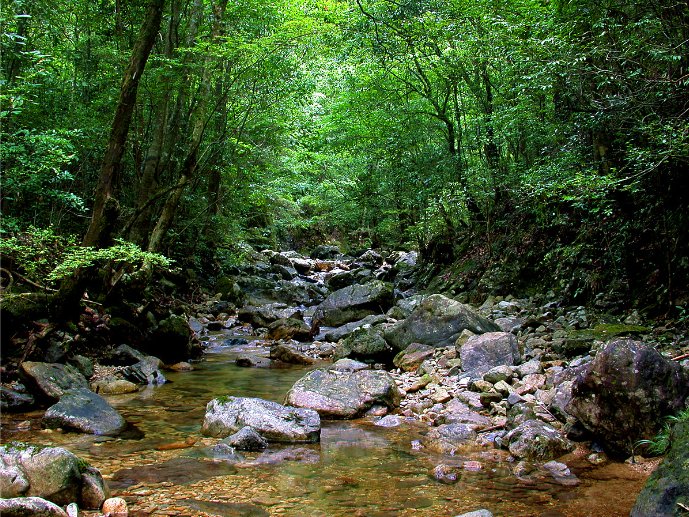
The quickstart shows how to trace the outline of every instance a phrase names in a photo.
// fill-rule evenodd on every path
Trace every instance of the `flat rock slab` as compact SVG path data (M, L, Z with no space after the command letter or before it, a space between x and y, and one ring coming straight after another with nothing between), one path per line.
M74 366L55 363L49 363L25 361L21 365L21 372L27 380L27 383L36 390L37 394L49 400L56 401L60 399L65 391L74 388L83 388L88 389L88 381Z
M316 309L313 320L315 325L334 326L339 326L349 322L360 320L368 316L383 313L393 305L393 284L375 280L365 284L357 284L345 287L330 294Z
M297 407L308 408L316 411L325 418L342 419L347 419L360 417L374 405L387 407L391 409L398 406L400 402L401 395L393 378L386 371L372 370L364 370L349 372L345 372L326 369L318 369L310 372L295 383L286 396L286 403Z
M316 442L320 440L320 417L314 410L284 406L278 403L257 398L237 397L218 397L209 402L206 408L206 413L201 431L205 435L224 438L237 432L246 426L250 426L265 439L271 442Z
M126 421L103 397L87 389L76 389L65 392L59 402L48 408L43 418L44 425L49 428L63 428L79 432L100 435L117 435L126 428Z

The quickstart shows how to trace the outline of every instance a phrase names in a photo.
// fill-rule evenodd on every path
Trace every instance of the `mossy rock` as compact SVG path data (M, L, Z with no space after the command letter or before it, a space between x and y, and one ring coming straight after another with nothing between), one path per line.
M613 338L620 337L637 337L651 331L648 327L638 325L616 324L597 324L593 329L576 330L569 332L568 339L584 341L586 340L593 341L607 341Z

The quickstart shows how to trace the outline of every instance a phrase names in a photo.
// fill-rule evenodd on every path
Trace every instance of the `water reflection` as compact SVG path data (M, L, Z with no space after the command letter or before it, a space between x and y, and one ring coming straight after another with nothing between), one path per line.
M135 432L114 438L41 430L42 410L20 415L2 415L2 441L20 440L65 446L101 469L117 494L124 495L133 506L132 515L162 515L170 508L185 507L187 514L229 515L360 516L449 516L485 507L497 515L522 516L604 516L627 515L645 478L616 463L597 468L573 457L569 465L582 481L579 488L564 487L543 478L525 484L512 474L512 466L501 451L477 449L460 456L439 456L410 446L429 429L422 424L406 421L396 429L377 428L372 421L324 422L321 444L292 446L272 445L267 451L223 457L212 451L215 441L198 435L207 402L220 395L251 396L282 402L287 389L306 371L301 367L278 369L252 369L235 367L234 360L241 353L267 353L257 342L228 347L216 346L192 372L166 374L171 383L132 394L107 398L123 414ZM432 477L433 468L442 463L458 469L457 483L444 485ZM148 493L140 487L155 486ZM472 469L462 468L470 461Z

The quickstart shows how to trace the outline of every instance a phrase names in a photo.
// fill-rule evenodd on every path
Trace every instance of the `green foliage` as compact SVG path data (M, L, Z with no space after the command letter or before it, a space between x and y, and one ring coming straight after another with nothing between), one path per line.
M666 417L665 422L661 430L653 439L647 440L641 440L637 442L637 445L643 445L647 447L647 451L653 455L660 455L665 454L670 447L671 443L671 435L673 426L680 422L689 422L689 409L685 409L677 413L678 414Z
M145 265L168 270L173 263L163 255L143 251L135 244L121 240L111 247L100 249L79 246L75 236L61 236L55 233L54 228L42 228L31 227L26 231L0 240L0 253L3 257L3 265L19 272L33 282L48 286L53 285L75 273L79 269L99 264L110 263L117 267L126 267L130 269Z

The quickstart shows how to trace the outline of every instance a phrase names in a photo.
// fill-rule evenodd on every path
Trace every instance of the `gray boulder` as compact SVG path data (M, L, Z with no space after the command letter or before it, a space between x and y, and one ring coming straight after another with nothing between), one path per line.
M392 350L384 339L382 330L376 327L365 326L358 329L342 340L336 346L333 357L336 360L349 357L357 360L379 362L386 362L390 359Z
M338 360L329 367L330 370L345 372L350 372L363 370L370 369L370 365L362 362L357 361L352 359L345 358Z
M258 433L251 427L246 426L241 429L236 433L224 439L221 443L225 444L235 449L247 451L257 451L265 449L268 447L268 442Z
M21 364L21 373L25 378L29 387L33 387L37 394L42 397L52 401L56 401L60 399L66 390L77 388L83 388L88 389L88 381L74 366L55 363L32 362L26 361Z
M467 329L476 334L500 330L498 326L481 316L468 306L439 294L434 294L423 300L412 312L409 317L396 323L387 329L385 333L385 338L391 346L397 350L403 350L412 343L416 342L436 347L440 347L453 345L458 336L463 330Z
M481 376L493 368L499 366L507 365L512 366L518 363L520 359L519 349L517 339L513 334L504 332L489 332L484 334L470 337L461 347L459 351L463 370L477 376Z
M311 251L310 256L312 259L316 259L323 260L332 259L336 258L341 255L341 251L337 246L329 245L318 245Z
M59 505L64 505L74 502L87 509L98 509L108 495L108 490L99 471L63 448L32 445L20 443L12 443L0 446L0 485L3 497L32 496L43 498Z
M156 356L160 358L168 363L172 363L187 359L197 354L193 340L194 334L188 323L187 318L181 315L172 314L167 318L161 320L158 326L154 331L150 340L147 341L147 349Z
M62 428L79 432L100 435L115 435L121 432L127 426L124 418L101 396L87 389L75 389L66 391L60 400L47 410L43 418L43 424L49 428Z
M629 517L644 517L648 516L669 517L683 515L684 511L680 509L678 503L689 506L689 445L689 421L677 423L671 433L671 446L664 460L649 478L639 495Z
M381 314L367 316L360 320L348 323L327 332L324 335L325 341L336 342L347 337L359 328L366 326L373 326L386 321L386 316Z
M504 438L503 444L506 444L511 454L516 457L526 459L532 461L547 461L558 457L570 452L574 449L574 445L560 434L557 430L541 421L532 419L524 422L508 433Z
M339 326L349 322L359 320L369 315L380 314L388 310L393 305L393 288L391 284L375 280L368 283L352 285L331 293L316 309L313 319L314 326L324 325L329 326Z
M37 497L18 497L20 498L0 499L0 515L7 517L68 517L68 514L59 506L45 499Z
M269 358L261 356L250 354L242 354L236 358L235 362L236 366L242 367L255 368L267 368L271 367L272 362Z
M166 378L160 369L163 363L157 357L151 356L144 356L142 360L125 368L121 372L124 378L136 384L147 385L161 385L166 382Z
M328 287L333 290L338 290L359 283L366 283L373 279L373 273L371 269L363 268L357 268L347 271L336 272L328 278L327 283Z
M320 417L314 410L289 407L274 402L256 398L230 397L218 397L208 403L201 432L206 435L217 437L226 437L235 433L245 426L249 426L253 428L267 440L273 442L317 442L320 438Z
M689 392L689 372L676 363L665 358L651 346L638 341L620 339L608 343L574 380L570 401L566 408L566 412L577 418L611 453L626 455L631 454L635 443L642 439L652 439L661 428L665 416L676 413L684 408Z
M286 403L298 407L313 409L326 418L344 419L360 417L374 405L392 408L399 406L401 395L393 378L385 371L362 370L353 372L344 372L325 369L318 369L310 372L295 383L286 396Z

